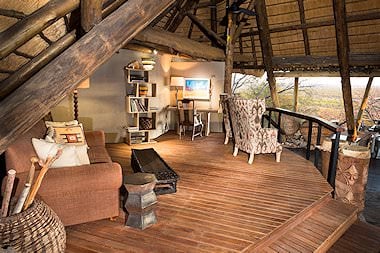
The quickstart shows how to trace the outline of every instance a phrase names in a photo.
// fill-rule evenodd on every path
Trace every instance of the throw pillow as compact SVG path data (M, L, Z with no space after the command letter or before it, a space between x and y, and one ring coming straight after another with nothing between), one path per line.
M56 122L46 121L45 123L48 129L47 134L45 138L46 141L53 142L60 144L67 143L78 145L82 145L86 143L82 124L78 124L78 123L75 119L74 121L64 122Z
M46 161L47 157L55 155L60 148L62 149L62 153L60 157L51 165L51 168L65 167L72 166L77 166L85 164L90 164L89 159L87 153L87 145L82 145L80 146L60 144L48 142L44 140L40 139L32 138L32 143L37 155L41 160Z

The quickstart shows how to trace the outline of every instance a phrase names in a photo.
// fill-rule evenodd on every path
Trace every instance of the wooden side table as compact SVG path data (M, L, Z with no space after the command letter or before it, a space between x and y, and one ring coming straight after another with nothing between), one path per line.
M156 216L154 211L157 201L156 195L153 190L157 181L157 180L154 174L144 173L136 173L127 176L126 181L124 185L128 193L128 197L126 201L125 206L128 212L128 217L125 225L132 227L142 229L142 230L156 223L157 221Z

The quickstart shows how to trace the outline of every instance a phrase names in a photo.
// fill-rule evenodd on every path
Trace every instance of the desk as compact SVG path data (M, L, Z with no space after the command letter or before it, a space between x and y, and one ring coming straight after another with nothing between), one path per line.
M196 112L203 113L201 114L206 114L206 121L204 125L205 127L205 136L208 136L210 133L210 121L211 113L219 113L218 109L208 108L196 108ZM177 107L173 106L167 106L167 110L176 112L176 118L178 114L177 111ZM203 121L203 116L202 119Z

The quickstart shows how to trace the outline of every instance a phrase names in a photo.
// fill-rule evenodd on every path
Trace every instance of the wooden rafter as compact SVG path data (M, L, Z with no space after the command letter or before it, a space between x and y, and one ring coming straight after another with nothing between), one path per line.
M336 36L337 47L337 51L339 66L341 77L342 89L344 105L347 126L348 136L349 140L355 140L357 136L353 109L352 94L350 80L349 52L350 51L349 47L348 30L346 19L346 15L345 0L333 0L333 4L335 24Z
M175 9L177 5L177 1L173 3L158 16L151 22L149 26L153 26L152 27L156 25L169 13L174 10L174 7Z
M251 42L252 56L253 60L253 64L257 65L258 64L257 61L256 49L255 46L254 36L253 33L250 37ZM253 28L249 29L252 30L252 29Z
M178 12L178 14L171 23L167 30L171 32L175 32L186 16L187 14L187 12L192 11L195 6L199 1L200 0L196 0L190 1L192 0L187 0L185 3Z
M21 20L0 34L0 59L2 59L9 55L14 50L19 47L32 38L37 34L53 23L59 18L79 7L79 0L52 0L42 7L27 17Z
M36 73L44 66L76 41L75 30L70 33L65 35L43 51L30 61L24 65L16 72L11 75L0 83L0 100L4 99L7 96L16 89L22 84Z
M216 0L211 0L211 6L209 6L210 10L210 18L211 30L216 33L218 32L217 29L217 11ZM212 46L217 46L215 42L212 42Z
M194 24L192 21L189 26L188 36L186 36L190 39L191 37L194 25ZM197 12L197 8L194 8L193 13L194 17L195 16Z
M304 5L303 1L305 0L297 0L299 9L300 17L300 21L302 26L302 30L304 42L305 52L306 55L310 55L310 48L308 35L306 25L306 21L304 9Z
M358 132L359 130L359 129L361 125L362 121L362 117L363 113L367 107L368 98L371 87L373 80L374 77L370 76L368 80L361 104L361 105L358 112L356 122L356 128Z
M22 12L14 10L12 10L4 9L0 8L0 15L3 16L19 19L22 19L26 17L26 14Z
M177 52L183 53L191 56L195 58L200 58L210 60L216 60L220 61L224 59L224 53L221 49L209 46L206 44L197 42L170 32L160 29L148 27L135 36L134 40L144 43L150 43L170 48Z
M196 5L195 8L212 8L212 5L213 7L215 3L216 5L224 1L225 0L211 0L207 2L202 2Z
M284 26L273 28L272 28L268 31L271 33L282 32L294 30L298 30L304 28L308 29L309 28L317 28L327 26L331 26L335 24L334 20L325 20L327 21L322 21L310 23L308 23L304 25L300 24L294 25ZM348 23L353 22L357 22L376 19L380 19L380 12L371 12L373 13L359 14L347 16L346 21ZM248 33L243 33L239 36L244 37L250 36L251 32L246 32ZM254 36L255 35L259 35L259 31L253 31Z
M237 28L236 29L235 34L233 38L234 41L236 41L238 37L240 37L242 30L247 23L247 15L245 14L243 14L240 20L241 20ZM255 0L250 0L250 1L247 8L249 10L253 10L254 6Z
M51 108L56 105L84 79L89 77L94 71L114 54L125 43L131 39L152 21L157 15L171 4L175 0L144 0L143 2L139 0L128 0L128 1L91 30L78 41L62 53L46 66L6 98L0 102L0 120L4 123L0 131L0 154L19 136L27 131L39 120L50 111Z
M257 23L260 35L260 39L262 52L265 69L267 73L267 77L269 84L269 86L274 107L280 107L277 91L276 81L273 72L273 64L272 60L273 56L272 46L270 38L269 26L268 22L266 9L265 0L255 0L255 6Z
M103 0L81 0L81 27L86 34L87 32L102 20L102 8Z
M226 45L226 41L224 40L217 34L206 26L204 23L191 13L188 12L187 15L191 20L201 31L211 42L215 42L219 47L223 47Z
M322 70L324 69L318 70L314 70L310 71L310 70L305 71L305 70L294 71L278 72L274 72L275 77L340 77L339 69L335 68L334 70ZM350 74L351 77L367 77L370 75L374 77L380 77L380 70L370 70L366 69L368 70L359 70L351 71ZM256 67L252 69L256 69L258 67Z
M115 0L108 3L109 2L106 2L103 4L102 17L103 18L107 17L110 14L118 8L128 0Z
M179 0L175 1L175 8L172 8L172 11L170 17L167 21L163 27L164 30L167 30L176 17L178 15L183 3L186 0Z

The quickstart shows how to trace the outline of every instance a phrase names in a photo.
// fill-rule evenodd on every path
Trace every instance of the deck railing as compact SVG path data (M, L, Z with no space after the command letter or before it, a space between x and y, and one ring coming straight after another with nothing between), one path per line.
M314 123L318 124L317 133L316 145L321 145L321 141L322 127L326 128L335 134L335 137L332 138L331 153L329 163L329 168L327 180L334 189L335 185L336 170L338 154L340 135L343 129L337 125L326 120L321 118L308 115L280 108L266 108L268 114L263 116L268 120L268 128L272 125L279 129L279 133L278 137L281 138L282 133L280 128L282 115L288 115L297 118L306 120L309 122L308 131L308 136L306 150L306 159L310 161L311 151L311 145L313 130L313 125ZM319 153L317 150L315 153L314 163L317 168L319 157ZM277 123L274 119L273 121L272 114L277 113Z

